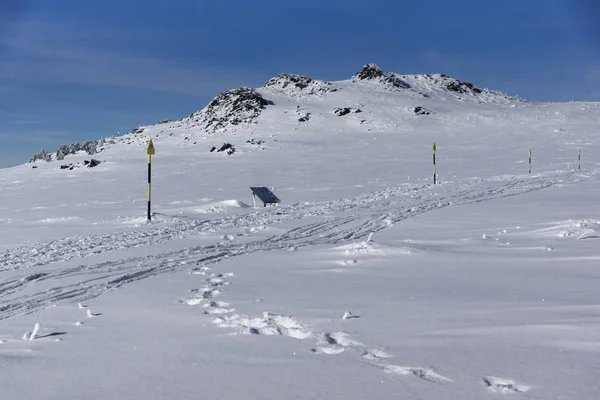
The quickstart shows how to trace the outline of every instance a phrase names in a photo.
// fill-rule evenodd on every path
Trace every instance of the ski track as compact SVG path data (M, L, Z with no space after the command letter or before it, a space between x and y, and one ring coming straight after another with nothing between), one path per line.
M146 229L109 234L83 236L24 246L4 252L0 257L0 271L16 271L101 253L155 244L212 231L234 228L247 228L336 213L349 213L344 215L292 229L283 234L245 243L226 242L152 255L59 269L6 279L0 283L0 320L31 313L61 301L85 301L138 280L195 266L204 266L220 262L224 259L262 251L268 251L320 245L339 245L351 240L364 238L372 232L380 231L400 221L449 206L474 203L523 194L547 188L580 177L574 171L525 177L503 177L476 180L465 183L447 183L439 186L446 194L440 196L432 185L405 185L364 194L355 198L317 203L303 203L237 216L229 216L209 221L192 221L166 227L151 225ZM38 282L60 280L69 278L74 283L60 282L60 286L25 295L18 295L21 290ZM85 280L77 281L79 275Z

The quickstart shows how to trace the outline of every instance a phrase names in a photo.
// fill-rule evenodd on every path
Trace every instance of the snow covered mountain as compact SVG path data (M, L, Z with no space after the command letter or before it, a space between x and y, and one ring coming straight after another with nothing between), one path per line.
M221 133L233 131L262 129L260 125L263 119L295 120L302 123L301 129L309 129L326 121L338 129L354 129L396 132L400 124L414 122L414 115L431 115L439 112L457 112L447 106L462 103L517 105L522 101L497 91L481 89L470 83L458 80L443 74L425 75L402 75L394 73L384 73L376 64L367 64L349 80L336 82L327 82L299 75L281 74L268 80L263 87L255 89L244 87L223 92L218 95L204 108L176 122L164 121L159 122L160 133L174 134L180 128L194 131L193 137L208 133ZM80 150L92 155L114 141L102 139L97 142L62 146L55 154L43 151L34 155L31 161L61 159ZM127 136L126 141L139 143L139 139L145 137L142 133L154 126L142 126L132 130ZM341 119L334 118L357 113L362 114ZM296 104L295 115L289 107ZM382 118L382 114L388 114L392 117Z
M180 120L138 127L125 135L61 147L58 152L41 152L28 164L0 170L0 398L21 399L82 398L105 399L191 398L278 399L282 397L342 399L355 398L494 399L499 392L525 399L596 399L599 388L596 377L600 340L598 260L600 173L600 103L534 103L442 75L400 75L368 64L348 80L327 82L298 75L280 74L259 87L230 90L217 95L205 108ZM283 202L279 207L253 207L250 186L269 186ZM152 164L152 223L147 223L147 142L151 138L156 149ZM438 185L432 185L432 145L436 141Z

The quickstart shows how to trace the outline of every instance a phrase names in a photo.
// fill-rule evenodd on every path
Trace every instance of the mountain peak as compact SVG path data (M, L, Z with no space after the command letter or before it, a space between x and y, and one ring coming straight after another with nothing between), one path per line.
M376 64L372 63L369 63L364 65L362 69L355 75L358 79L363 80L370 80L380 78L384 76L382 69Z

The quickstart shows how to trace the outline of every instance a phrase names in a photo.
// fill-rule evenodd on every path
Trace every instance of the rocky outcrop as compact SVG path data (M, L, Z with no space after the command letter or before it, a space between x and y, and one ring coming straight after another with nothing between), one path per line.
M411 87L408 83L403 80L400 76L394 73L390 73L384 74L380 67L375 64L369 63L371 64L365 64L363 67L353 78L356 81L377 81L381 83L385 86L391 89L410 89Z
M343 116L352 113L361 113L362 111L361 109L357 108L358 109L347 107L343 107L345 108L337 108L334 110L334 114L335 114L338 116Z
M479 94L483 93L483 90L477 87L473 84L469 82L464 82L441 73L440 77L443 81L443 87L447 90L451 92L459 93L464 94Z
M417 115L431 115L432 113L432 111L424 107L420 106L417 106L412 109L412 111Z
M364 65L362 69L355 76L360 80L369 80L378 79L384 76L382 69L378 65L371 63Z
M48 152L42 149L41 151L37 153L31 158L30 162L58 160L63 160L68 155L75 154L82 151L89 155L95 154L99 152L101 146L105 145L105 139L101 139L96 141L87 141L83 143L76 143L60 146L58 150L54 153Z
M254 89L244 87L239 89L229 90L218 95L202 110L191 115L182 121L197 125L206 130L213 131L231 126L250 123L254 121L268 105L273 103L266 99Z
M235 147L230 143L225 143L218 149L213 146L210 150L210 152L214 152L215 150L218 152L225 152L229 155L231 155L235 153Z
M292 96L299 95L309 95L324 94L338 91L339 89L336 88L329 82L313 79L305 76L292 74L280 74L270 79L264 84L263 88L269 91L284 93Z

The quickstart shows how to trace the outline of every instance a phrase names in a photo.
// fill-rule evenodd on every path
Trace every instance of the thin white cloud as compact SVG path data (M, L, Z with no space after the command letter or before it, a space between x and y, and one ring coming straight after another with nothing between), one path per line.
M247 72L230 70L226 71L218 67L190 65L180 61L163 57L147 57L135 55L135 49L121 49L84 45L75 42L75 37L81 42L76 29L71 32L60 32L43 25L34 25L33 31L37 34L32 36L31 31L17 37L7 38L0 41L0 45L21 53L20 61L7 62L0 64L0 72L5 78L28 83L34 82L107 86L196 95L214 95L227 87L240 86L252 76Z
M0 140L16 139L29 142L37 142L41 143L54 141L58 138L66 137L70 134L68 132L46 131L36 131L34 132L21 133L9 132L0 132Z

